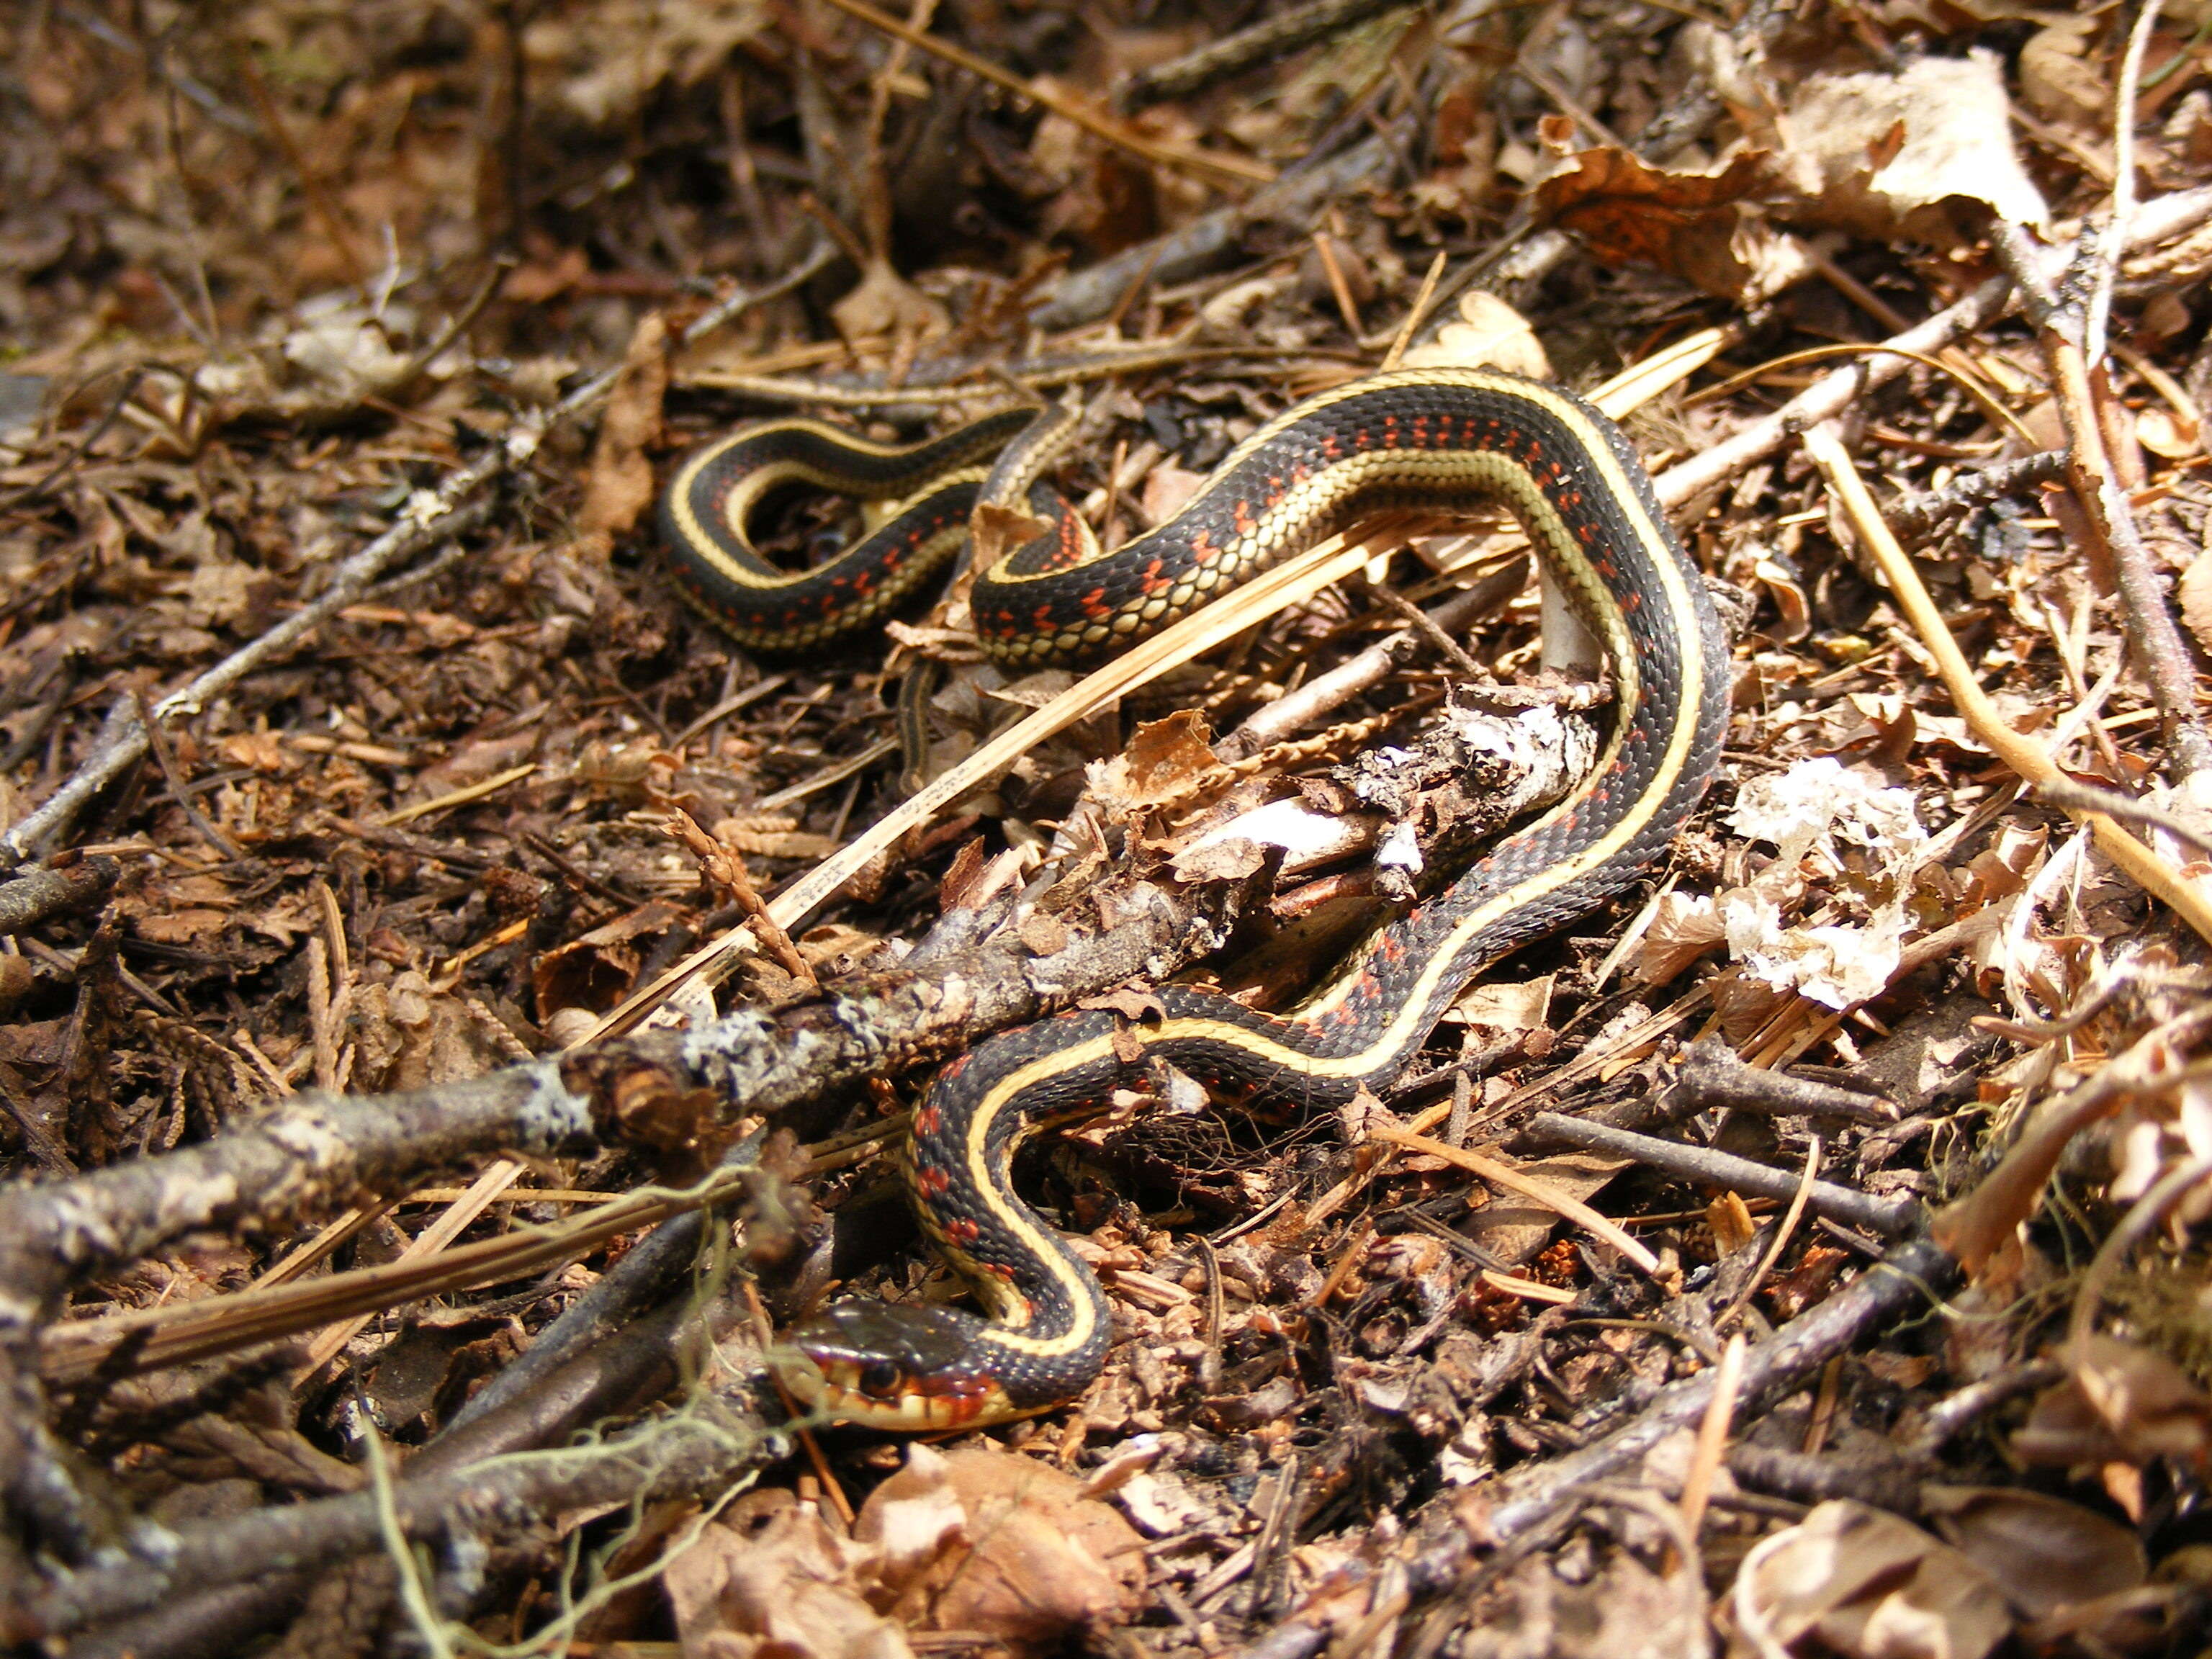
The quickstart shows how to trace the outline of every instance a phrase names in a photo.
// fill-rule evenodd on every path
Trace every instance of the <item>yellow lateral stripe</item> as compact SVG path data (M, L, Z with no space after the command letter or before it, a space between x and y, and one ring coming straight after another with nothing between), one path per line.
M1212 1041L1293 1073L1334 1079L1377 1072L1417 1037L1430 1001L1472 939L1506 916L1606 866L1650 820L1681 776L1695 738L1705 695L1703 653L1695 634L1680 641L1681 684L1666 750L1638 799L1606 833L1575 856L1494 896L1458 922L1429 958L1386 1030L1360 1052L1332 1059L1312 1056L1265 1033L1203 1016L1170 1019L1133 1033L1146 1048L1180 1041ZM1022 1240L1059 1281L1072 1314L1068 1330L1047 1339L995 1327L981 1334L993 1345L1037 1358L1073 1352L1091 1340L1096 1316L1086 1287L1068 1273L1059 1242L1045 1236L995 1179L987 1151L996 1119L1029 1088L1054 1074L1103 1059L1115 1049L1112 1037L1101 1037L1041 1057L995 1085L975 1108L968 1129L969 1174L975 1190L994 1195L995 1220ZM1642 705L1643 690L1623 611L1531 472L1494 452L1470 452L1503 462L1494 476L1559 576L1581 596L1613 659L1622 710L1599 763L1579 787L1519 834L1527 836L1588 803ZM1464 381L1538 403L1569 431L1633 529L1676 621L1696 617L1684 571L1609 445L1579 409L1535 387L1469 374ZM1322 1007L1335 1006L1357 981L1364 955L1317 999ZM1239 447L1239 453L1273 437L1290 419L1286 415ZM1432 385L1441 376L1424 370L1409 377ZM1310 403L1291 412L1301 420L1315 412ZM1382 389L1372 380L1357 384L1359 392Z

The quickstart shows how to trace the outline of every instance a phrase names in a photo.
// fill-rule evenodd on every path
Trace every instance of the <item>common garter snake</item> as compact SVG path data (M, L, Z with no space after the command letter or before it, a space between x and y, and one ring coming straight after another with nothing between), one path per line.
M1448 888L1376 931L1331 982L1284 1017L1194 987L1160 987L1158 1018L1134 1024L1111 1012L1073 1012L993 1038L942 1069L914 1114L906 1182L921 1226L974 1289L989 1318L950 1309L855 1300L833 1304L792 1334L786 1381L802 1399L840 1419L912 1432L1006 1420L1073 1398L1098 1374L1111 1339L1110 1310L1096 1275L1013 1190L1010 1170L1017 1146L1043 1127L1090 1113L1115 1090L1146 1090L1166 1064L1216 1089L1319 1107L1385 1088L1476 972L1631 884L1659 858L1702 796L1717 765L1729 699L1725 652L1713 605L1662 515L1643 465L1612 422L1572 394L1499 373L1438 368L1387 372L1319 395L1274 418L1235 449L1178 514L1109 556L1063 528L1004 553L977 574L971 605L985 651L1012 665L1085 659L1146 635L1315 541L1379 511L1504 501L1613 665L1616 714L1607 744L1589 777L1541 817L1503 840ZM951 556L958 520L981 486L976 457L1012 434L1012 415L908 450L867 446L809 422L772 422L714 444L680 468L663 513L680 573L743 643L801 649L878 617ZM755 555L742 526L768 466L833 487L898 495L927 477L968 475L924 498L828 567L794 575Z

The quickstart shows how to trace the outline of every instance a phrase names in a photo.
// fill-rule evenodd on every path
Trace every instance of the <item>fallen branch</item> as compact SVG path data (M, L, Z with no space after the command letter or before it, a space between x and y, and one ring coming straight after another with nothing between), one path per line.
M745 1398L717 1396L614 1438L568 1449L479 1461L398 1482L390 1495L399 1528L410 1540L526 1529L555 1513L629 1505L686 1495L726 1496L744 1476L788 1455L786 1436L763 1429ZM204 1593L263 1577L319 1567L377 1547L380 1538L376 1493L366 1492L268 1509L172 1538L169 1549L61 1577L27 1606L32 1626L48 1638L137 1613L185 1589Z
M1456 1585L1480 1543L1509 1547L1552 1524L1591 1486L1623 1471L1673 1434L1700 1425L1717 1392L1716 1370L1710 1368L1666 1386L1631 1421L1582 1449L1535 1467L1527 1476L1507 1481L1503 1500L1486 1513L1447 1500L1432 1503L1418 1524L1403 1571L1413 1591L1432 1596ZM1922 1239L1900 1246L1872 1265L1851 1284L1747 1350L1737 1393L1738 1412L1745 1416L1775 1400L1886 1322L1940 1296L1956 1273L1956 1263L1936 1245ZM1343 1584L1332 1581L1315 1598L1316 1607L1304 1616L1294 1615L1244 1651L1238 1659L1314 1659L1336 1634L1329 1613L1348 1601Z

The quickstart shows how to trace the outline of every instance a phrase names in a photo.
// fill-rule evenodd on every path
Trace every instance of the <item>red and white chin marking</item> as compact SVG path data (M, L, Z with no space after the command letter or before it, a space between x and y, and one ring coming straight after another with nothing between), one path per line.
M984 1378L951 1378L909 1384L893 1395L883 1398L863 1391L857 1386L860 1366L818 1360L813 1367L796 1368L784 1380L799 1401L833 1422L902 1433L951 1431L997 1424L1026 1414L1013 1406L999 1385Z

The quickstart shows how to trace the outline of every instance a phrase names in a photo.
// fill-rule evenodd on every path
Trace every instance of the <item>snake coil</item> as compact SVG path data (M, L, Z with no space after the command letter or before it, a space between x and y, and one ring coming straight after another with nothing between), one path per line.
M1111 1337L1110 1310L1096 1275L1013 1190L1010 1170L1018 1145L1045 1126L1090 1113L1114 1091L1146 1088L1161 1060L1223 1091L1317 1106L1385 1089L1463 988L1490 963L1618 894L1657 861L1703 795L1717 764L1729 691L1721 629L1709 596L1667 523L1644 467L1613 422L1573 394L1493 371L1426 368L1381 374L1310 398L1241 443L1173 519L1108 555L1060 520L978 574L970 603L984 648L1011 665L1085 661L1146 636L1320 539L1389 508L1455 511L1479 499L1504 502L1613 666L1615 722L1595 769L1565 799L1492 849L1446 890L1378 929L1330 982L1287 1016L1269 1015L1194 987L1161 987L1158 1018L1133 1025L1107 1012L1070 1012L991 1039L943 1069L914 1114L906 1182L921 1226L973 1288L988 1318L950 1309L856 1301L834 1304L791 1334L787 1382L833 1419L909 1431L975 1425L1030 1413L1077 1395L1099 1374ZM733 434L686 462L672 486L663 518L684 580L744 643L800 649L880 616L955 555L961 522L983 485L978 459L1009 439L1020 417L1009 414L905 451L866 445L815 422L783 422ZM744 519L771 483L790 477L892 497L939 481L874 535L815 572L782 573L752 551Z

